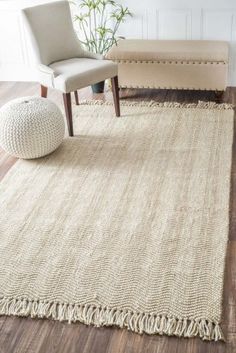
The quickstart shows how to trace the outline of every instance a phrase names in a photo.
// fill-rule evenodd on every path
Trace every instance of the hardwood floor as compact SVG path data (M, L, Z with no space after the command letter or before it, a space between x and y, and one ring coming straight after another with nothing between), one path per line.
M100 328L88 327L82 324L68 324L47 320L12 317L0 317L0 353L99 353L236 353L236 129L235 127L231 181L230 216L229 239L226 266L223 307L223 328L227 336L227 343L204 342L197 338L189 339L156 336L140 335L114 328ZM189 102L196 102L200 100L215 100L214 93L206 92L159 90L121 90L120 94L123 99L168 101ZM12 83L0 83L0 106L12 99L20 96L39 95L39 85L32 83ZM0 180L5 175L11 166L15 163L16 159L7 155L0 150ZM112 94L108 90L105 94L93 95L90 89L84 89L79 92L79 99L107 99L112 100ZM223 97L223 101L236 104L236 88L228 88ZM51 90L47 96L58 104L63 105L61 94Z

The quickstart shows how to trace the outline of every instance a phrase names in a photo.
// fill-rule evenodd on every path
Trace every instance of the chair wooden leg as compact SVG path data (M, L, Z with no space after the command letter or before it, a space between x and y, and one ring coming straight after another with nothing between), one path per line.
M79 104L78 92L76 91L74 91L74 93L76 105L80 105Z
M46 98L47 98L48 87L41 85L41 97Z
M63 97L65 110L67 121L69 136L73 136L73 128L72 113L71 98L71 94L69 93L63 93Z
M120 104L119 93L118 80L118 76L114 76L116 77L111 78L111 82L112 88L113 97L115 108L116 116L119 117L120 117Z

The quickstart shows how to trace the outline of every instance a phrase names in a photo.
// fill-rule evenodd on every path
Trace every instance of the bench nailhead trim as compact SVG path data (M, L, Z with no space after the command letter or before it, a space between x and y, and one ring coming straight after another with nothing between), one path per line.
M185 61L158 61L150 60L146 61L142 60L124 60L114 59L115 62L124 64L129 63L148 64L172 64L177 65L175 64L192 65L227 65L228 63L224 61L217 61L213 62L207 61Z
M205 89L201 88L185 87L169 87L151 86L140 86L142 85L136 86L129 86L121 85L118 87L126 89L159 89L169 89L174 90L172 89L179 90L193 90L210 91L224 91L222 90L224 89L220 90L217 88Z

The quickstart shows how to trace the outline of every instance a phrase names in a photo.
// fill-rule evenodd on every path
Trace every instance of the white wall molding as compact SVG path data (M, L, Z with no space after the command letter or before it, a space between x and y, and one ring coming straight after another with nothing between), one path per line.
M187 9L161 9L156 12L158 12L157 25L158 27L157 38L166 39L192 39L192 25L191 27L192 19L192 15L191 10ZM178 28L178 31L175 29Z
M200 27L201 25L201 39L217 39L226 40L232 42L233 38L233 26L236 9L235 10L231 9L202 9L201 12Z

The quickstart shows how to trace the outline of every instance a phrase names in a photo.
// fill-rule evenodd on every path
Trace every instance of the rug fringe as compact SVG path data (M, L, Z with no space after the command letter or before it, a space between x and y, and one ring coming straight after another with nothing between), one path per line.
M208 109L227 110L231 110L235 107L231 104L225 103L219 103L208 101L198 101L198 103L189 103L167 102L158 102L151 100L153 101L121 101L121 106L138 106L147 107L168 108L191 108ZM109 101L95 100L85 100L80 102L81 105L100 105L109 106L113 105L113 102Z
M0 315L7 315L26 316L42 318L50 318L61 321L68 321L69 323L80 322L89 325L93 325L98 327L105 326L116 326L130 330L140 334L144 333L151 334L156 334L183 337L188 338L198 336L204 340L225 340L219 323L204 319L191 319L171 317L164 315L160 315L135 312L125 309L117 309L88 304L84 305L60 303L56 302L51 303L44 301L32 301L24 299L14 299L5 297L0 299Z

